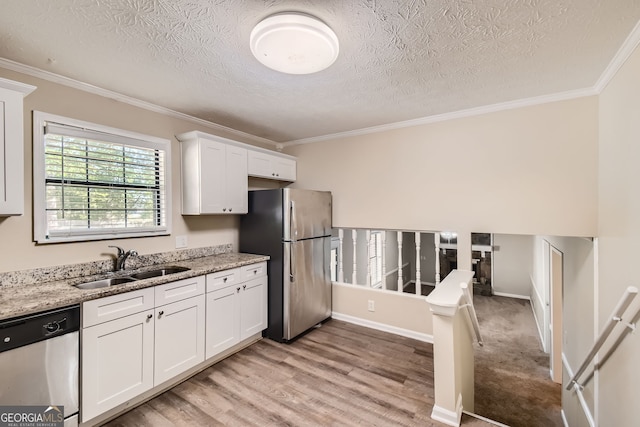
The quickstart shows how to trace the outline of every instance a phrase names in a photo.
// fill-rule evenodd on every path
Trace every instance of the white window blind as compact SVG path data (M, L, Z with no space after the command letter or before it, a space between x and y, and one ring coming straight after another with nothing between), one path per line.
M168 196L168 144L130 137L123 131L116 133L75 126L50 120L45 120L39 124L43 128L41 144L42 178L38 184L43 185L43 190L33 193L43 198L42 220L36 230L36 240L40 242L84 240L168 234L169 209ZM36 150L34 141L34 185L36 184L35 163Z

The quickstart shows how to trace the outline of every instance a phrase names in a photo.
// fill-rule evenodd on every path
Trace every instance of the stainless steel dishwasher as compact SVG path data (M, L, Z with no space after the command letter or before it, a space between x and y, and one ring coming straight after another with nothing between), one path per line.
M76 306L0 321L0 398L0 406L63 406L65 419L64 427L78 426L79 395L78 386L79 358L79 339L80 307Z

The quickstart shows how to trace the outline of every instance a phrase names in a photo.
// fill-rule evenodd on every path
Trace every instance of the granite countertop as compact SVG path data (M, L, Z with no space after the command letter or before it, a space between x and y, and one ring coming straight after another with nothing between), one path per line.
M168 262L116 273L101 273L66 279L31 283L13 283L0 285L0 320L30 314L81 303L90 300L158 285L178 280L230 269L268 260L269 256L238 253L223 253L202 257ZM81 290L72 285L101 279L107 277L119 277L141 271L163 268L169 266L188 267L190 270L173 274L135 281L105 288Z

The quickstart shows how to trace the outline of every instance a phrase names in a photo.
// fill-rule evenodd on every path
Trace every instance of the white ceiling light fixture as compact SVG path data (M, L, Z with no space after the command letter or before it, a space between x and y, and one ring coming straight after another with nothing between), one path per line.
M250 35L250 47L253 54L262 64L277 71L290 74L311 74L325 69L334 63L338 56L339 50L339 41L334 32L323 22L312 16L295 12L289 12L272 15L266 18L256 25Z

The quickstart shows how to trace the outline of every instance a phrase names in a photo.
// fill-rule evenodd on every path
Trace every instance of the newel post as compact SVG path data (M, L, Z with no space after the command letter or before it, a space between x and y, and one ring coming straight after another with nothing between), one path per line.
M433 419L451 426L459 426L463 409L473 413L474 405L474 375L473 334L465 317L465 311L461 309L462 291L460 283L471 283L474 272L470 271L453 270L442 282L426 299L433 317L434 375L434 381L435 401L431 416Z

